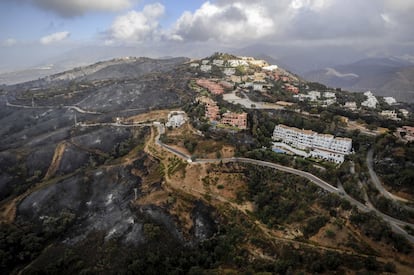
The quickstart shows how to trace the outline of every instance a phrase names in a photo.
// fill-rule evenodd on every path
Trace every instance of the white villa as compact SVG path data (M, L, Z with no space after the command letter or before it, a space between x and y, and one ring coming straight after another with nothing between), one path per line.
M410 113L409 112L408 110L404 109L399 109L399 113L400 111L404 117L407 118L408 118Z
M270 66L266 66L262 68L263 70L268 71L274 71L278 69L278 66L276 65L268 65Z
M336 98L336 94L332 92L324 92L323 95L323 97L328 98Z
M275 127L273 134L273 140L280 141L285 144L301 150L309 150L309 154L307 156L318 158L337 163L343 163L345 156L351 153L352 147L352 139L347 138L335 137L332 135L326 134L322 134L309 130L302 130L292 127L280 124Z
M355 102L346 102L344 106L344 107L353 111L357 110L357 103Z
M395 110L385 110L381 112L380 115L384 117L392 120L396 120L397 121L401 119L396 115L398 115L396 111L395 113Z
M185 112L181 111L173 111L168 114L168 121L165 125L168 127L177 128L181 127L187 120L187 117Z
M395 98L393 97L384 97L384 101L389 105L395 105L397 102Z
M212 68L212 66L210 65L206 65L204 64L200 66L200 70L203 72L210 72Z

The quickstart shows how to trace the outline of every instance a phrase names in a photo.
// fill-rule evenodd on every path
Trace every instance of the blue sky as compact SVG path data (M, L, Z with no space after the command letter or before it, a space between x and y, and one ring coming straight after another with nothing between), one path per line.
M33 4L29 1L12 1L6 0L0 2L0 41L4 42L8 39L13 39L17 41L28 43L38 40L42 37L56 32L69 31L73 40L93 41L102 32L106 31L116 17L121 15L130 10L142 10L145 5L154 3L154 1L131 1L132 5L128 8L114 12L110 11L89 11L82 15L71 17L63 17L52 10L46 10ZM184 11L193 11L200 7L203 2L199 0L169 1L166 0L162 1L156 1L166 7L166 12L160 21L161 25L166 27L171 26Z
M276 1L264 0L255 1L247 0L161 0L157 1L143 0L0 0L0 68L18 64L22 66L38 63L52 56L62 54L72 49L95 46L104 47L135 47L145 54L164 56L164 51L174 49L174 55L191 55L195 51L210 53L221 48L237 48L257 44L282 45L286 47L314 47L325 46L359 48L371 53L393 54L395 48L414 49L414 0L280 0Z

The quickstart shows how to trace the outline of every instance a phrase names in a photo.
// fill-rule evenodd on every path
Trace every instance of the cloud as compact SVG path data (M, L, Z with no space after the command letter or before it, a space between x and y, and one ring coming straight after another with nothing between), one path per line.
M219 0L206 2L193 12L184 12L169 32L170 40L181 41L213 41L236 45L242 43L272 42L277 43L293 41L339 41L350 41L365 41L372 40L375 44L380 39L391 41L396 37L412 41L414 32L414 15L414 1L400 0L351 0L347 1L339 0L287 0L269 1L261 0L257 1L243 0Z
M413 42L414 34L414 15L414 1L402 0L384 0L384 10L382 16L388 27L392 37L398 41Z
M224 4L206 2L197 10L194 13L186 12L178 19L172 30L171 35L176 40L194 40L199 41L216 40L225 42L238 41L246 39L254 39L261 38L267 35L272 34L277 26L273 20L269 17L264 6L246 3L238 2Z
M153 39L157 39L161 34L159 19L165 14L165 7L159 3L153 3L155 4L146 5L142 11L131 11L124 15L117 17L112 24L108 32L109 39L105 43L110 44L115 41L122 42L141 42Z
M137 2L137 0L19 0L21 1L28 2L33 4L43 9L51 11L56 13L61 16L66 17L80 16L88 12L101 11L108 11L112 12L115 11L119 11L131 7L134 2Z
M44 45L47 45L59 42L64 40L70 36L70 33L67 31L62 31L64 32L59 32L55 33L45 36L40 39L40 43Z
M325 5L323 9L314 9L311 5L299 8L289 27L286 33L288 37L313 40L324 39L348 39L375 38L384 34L385 26L386 23L381 16L381 11L380 7L373 6L371 1L353 1L352 5L344 1L334 1L330 0L329 5Z
M17 44L17 40L13 38L9 38L5 40L4 39L3 43L1 43L2 46L7 47L11 47Z

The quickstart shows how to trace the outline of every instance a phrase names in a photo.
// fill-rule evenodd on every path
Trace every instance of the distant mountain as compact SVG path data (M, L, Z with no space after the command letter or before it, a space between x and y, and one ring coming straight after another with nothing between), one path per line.
M127 79L136 78L142 75L153 72L161 72L169 70L176 66L189 60L190 59L185 58L157 59L146 58L142 57L138 58L132 57L127 57L123 58L120 58L99 62L92 65L82 67L78 67L71 70L56 74L47 78L49 80L85 80L89 81L109 79Z
M281 66L285 69L298 74L302 74L309 71L317 70L322 68L345 64L345 62L355 61L367 57L364 53L350 47L340 46L333 47L329 46L321 46L313 47L301 44L294 45L282 44L275 45L265 44L254 44L238 49L232 50L232 52L238 55L255 56L257 58L258 54L272 57L278 61L276 64Z
M148 54L147 51L133 47L83 47L68 51L64 54L55 56L44 61L43 63L23 69L0 73L0 84L5 84L9 85L34 80L65 71L78 67L85 66L104 60L129 56L142 56L144 51L146 56L151 56L155 57L155 55Z
M0 84L12 85L13 84L29 81L44 77L50 75L55 74L70 68L63 68L60 66L56 66L52 64L46 66L42 66L34 67L26 69L3 73L0 73Z
M312 71L304 74L305 79L312 81L319 82L331 87L339 87L353 91L362 91L371 90L378 95L385 96L394 96L398 101L414 102L414 64L407 60L396 58L368 58L349 64L330 67L324 69Z
M154 59L141 57L124 57L98 62L91 65L77 67L60 73L49 74L44 77L28 81L15 84L16 87L32 88L37 87L43 87L48 86L51 82L86 81L102 80L106 79L111 80L136 78L143 75L153 72L162 72L170 70L174 67L189 60L186 58ZM47 70L48 72L52 72L54 70Z

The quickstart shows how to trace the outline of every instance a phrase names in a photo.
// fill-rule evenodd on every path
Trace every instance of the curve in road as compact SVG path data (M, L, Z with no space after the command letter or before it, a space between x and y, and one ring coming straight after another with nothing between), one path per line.
M165 132L164 125L160 123L154 124L158 129L158 134L155 138L155 143L166 149L168 151L184 159L191 163L209 163L232 162L247 163L255 165L264 166L300 176L305 178L327 191L339 195L363 212L368 212L373 211L385 221L390 224L393 231L404 236L408 240L412 243L414 243L414 236L412 236L400 227L402 226L408 226L414 229L414 224L408 223L389 216L381 212L369 204L368 206L361 203L350 196L341 189L333 186L321 179L310 173L293 168L277 164L264 161L246 158L234 158L212 159L198 159L190 161L191 157L166 145L159 140L161 134Z
M403 202L405 203L409 201L405 199L397 196L387 191L379 178L373 168L373 156L374 150L372 147L368 152L367 154L366 161L369 172L369 173L371 180L376 188L384 197L393 201L405 209L410 211L414 211L414 208L400 203Z

